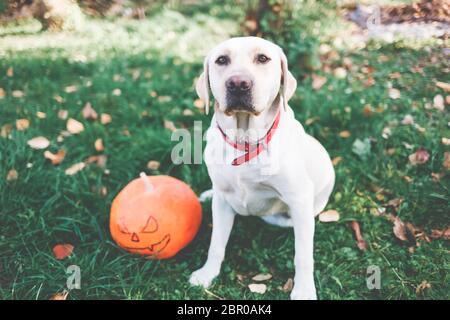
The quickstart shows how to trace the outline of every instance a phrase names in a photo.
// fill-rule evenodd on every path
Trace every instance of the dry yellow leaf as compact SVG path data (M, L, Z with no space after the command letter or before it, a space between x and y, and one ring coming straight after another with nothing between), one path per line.
M60 150L55 154L54 154L49 151L45 151L44 153L44 157L49 160L50 160L53 165L59 165L64 159L66 154L64 150Z
M72 85L65 87L65 92L68 93L72 93L77 91L77 86L73 85Z
M340 214L335 210L326 210L328 211L323 211L323 212L319 214L319 221L324 222L335 222L339 220L340 216Z
M319 75L313 74L312 75L312 88L315 90L319 90L327 81L328 80L324 77Z
M68 295L69 293L68 291L64 291L64 292L57 293L53 295L50 299L51 300L67 300Z
M16 121L16 127L18 131L23 131L27 129L28 129L30 123L28 119L19 119L17 120Z
M173 122L168 120L164 120L164 127L169 130L172 131L172 132L177 130L177 128L176 128L174 123Z
M403 241L407 241L406 230L405 224L397 217L394 218L394 222L393 231L395 236L399 239Z
M264 294L267 290L267 286L264 284L249 284L248 286L251 292L260 294Z
M65 174L68 175L74 175L85 168L86 166L87 165L83 162L81 162L73 165L67 169L65 170Z
M266 281L271 279L272 277L272 275L268 273L264 273L266 274L262 274L254 275L256 276L252 277L252 280L260 282L261 281Z
M194 106L199 109L203 109L204 108L204 104L203 100L199 99L196 99L194 102Z
M152 160L147 163L147 168L151 169L152 170L158 170L160 166L160 162L153 160Z
M399 90L395 88L389 88L388 93L390 98L396 100L394 99L399 99L401 96L401 94Z
M36 149L45 149L50 145L50 141L46 138L42 136L38 136L29 140L27 143L31 148Z
M6 75L9 77L13 77L14 75L14 71L13 67L9 67L7 70Z
M15 169L11 169L7 174L6 179L8 181L13 181L18 179L18 173Z
M92 106L90 102L87 102L84 107L82 111L82 115L84 119L88 119L95 120L98 118L98 115L94 108Z
M109 114L103 113L102 113L100 117L100 122L105 125L105 124L109 124L112 120L112 118Z
M104 151L104 147L103 140L99 138L98 140L97 138L94 144L96 151L100 151L98 152Z
M450 84L448 83L443 82L439 81L437 81L436 84L436 86L442 89L447 92L450 92Z
M58 118L62 120L66 120L68 116L68 111L64 109L62 109L58 111Z
M36 113L37 118L41 119L45 119L46 117L46 113L39 111L37 112Z
M20 90L13 90L12 92L12 96L16 98L20 98L24 96L24 92Z
M83 131L84 129L84 125L80 122L72 118L69 118L66 125L67 131L71 133L72 134L77 134Z

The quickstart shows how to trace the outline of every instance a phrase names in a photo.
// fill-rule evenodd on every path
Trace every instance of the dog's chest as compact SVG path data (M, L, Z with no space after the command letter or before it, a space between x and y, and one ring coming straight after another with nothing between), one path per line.
M243 171L238 173L237 172L225 174L219 179L217 180L217 185L227 201L238 214L245 215L252 215L263 216L281 212L287 212L286 207L280 199L279 195L274 188L271 187L267 180L267 177L260 177L256 176L250 172Z

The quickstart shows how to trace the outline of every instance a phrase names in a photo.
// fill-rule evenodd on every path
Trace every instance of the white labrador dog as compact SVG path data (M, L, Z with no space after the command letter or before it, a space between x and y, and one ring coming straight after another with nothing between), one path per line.
M213 227L212 236L206 264L190 276L190 284L208 287L219 273L235 215L256 215L273 224L293 227L295 238L295 283L290 299L316 299L313 269L313 245L315 218L325 207L334 185L335 175L328 153L318 141L304 131L303 126L295 119L292 109L286 104L296 90L296 81L288 69L286 56L280 47L264 39L253 37L240 37L227 40L211 50L204 61L204 70L197 81L196 88L198 95L206 104L208 113L210 89L215 100L215 113L207 133L207 144L204 157L212 183L212 209Z

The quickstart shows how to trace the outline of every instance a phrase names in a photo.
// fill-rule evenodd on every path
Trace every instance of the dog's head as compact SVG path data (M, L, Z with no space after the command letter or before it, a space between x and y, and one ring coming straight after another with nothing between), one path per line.
M209 88L216 101L216 110L231 115L241 112L257 115L270 107L280 92L286 107L287 101L291 98L296 88L296 80L288 70L287 60L285 55L280 47L264 39L255 37L237 37L223 42L211 50L204 61L204 69L197 82L196 87L197 94L205 102L207 114L209 107Z

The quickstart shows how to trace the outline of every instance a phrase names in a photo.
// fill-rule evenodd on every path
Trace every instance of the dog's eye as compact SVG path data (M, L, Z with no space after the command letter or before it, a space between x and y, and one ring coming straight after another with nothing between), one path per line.
M227 65L229 63L229 59L228 56L226 56L222 55L217 58L215 62L217 63L215 64L222 65Z
M256 59L258 60L256 61L263 64L269 62L271 59L265 55L263 54L259 54L260 55L257 55Z

